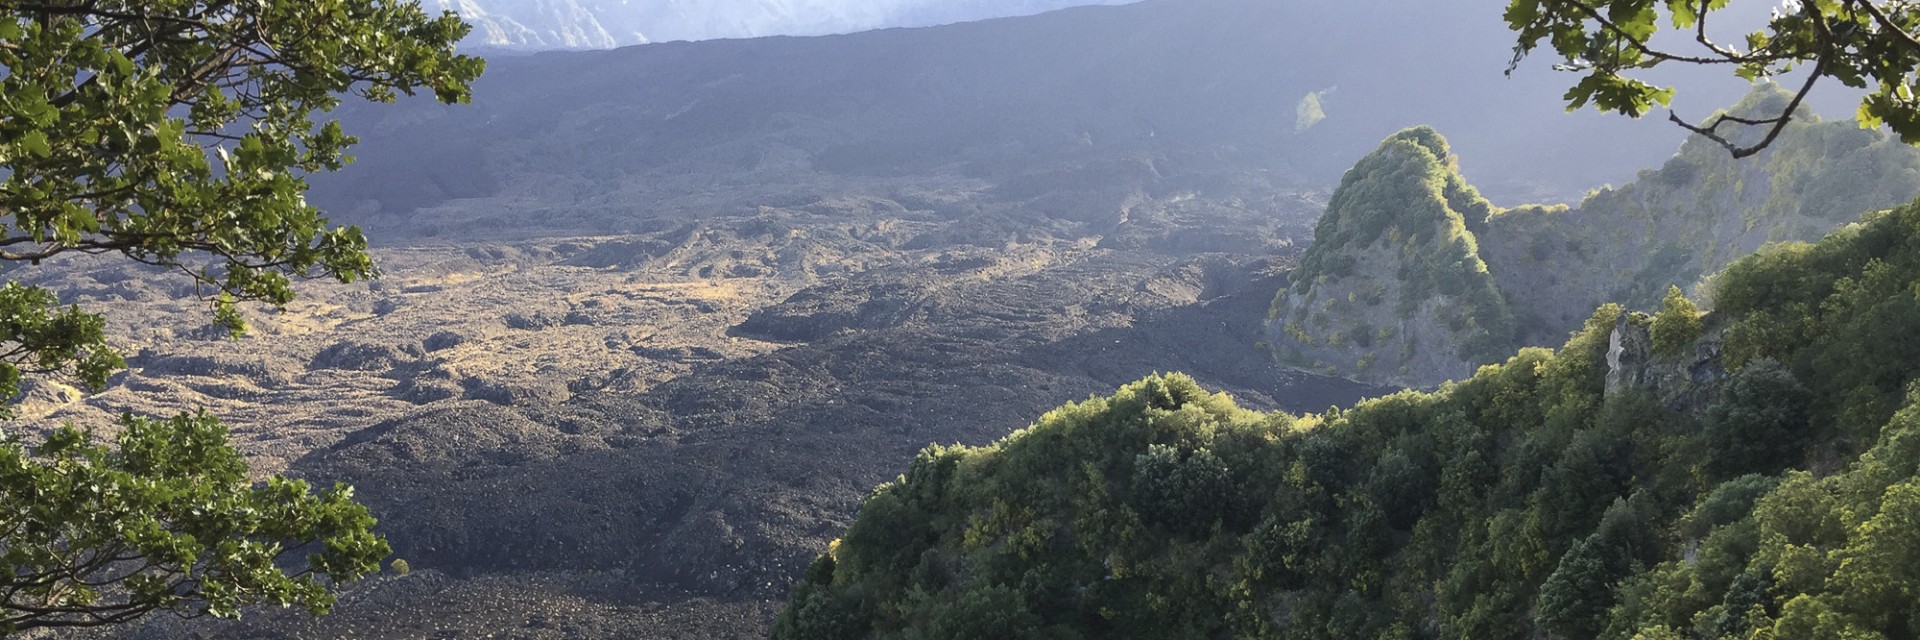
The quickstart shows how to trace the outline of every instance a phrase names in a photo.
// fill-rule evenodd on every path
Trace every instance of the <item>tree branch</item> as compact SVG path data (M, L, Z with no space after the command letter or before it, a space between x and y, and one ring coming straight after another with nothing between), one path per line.
M1610 33L1618 40L1626 43L1638 53L1661 61L1682 62L1698 64L1737 64L1765 60L1769 60L1765 58L1757 59L1742 59L1738 57L1729 57L1715 58L1680 55L1652 48L1649 44L1628 34L1615 23L1606 17L1597 9L1584 2L1570 1L1565 3L1572 6L1600 25L1604 30Z
M1861 8L1886 30L1896 35L1899 40L1915 53L1920 53L1920 40L1894 22L1870 0L1845 0L1847 6Z
M1739 55L1734 52L1722 48L1712 42L1707 35L1706 29L1709 13L1709 5L1711 0L1699 0L1696 16L1696 31L1695 40L1706 49L1716 52L1730 61L1739 61Z
M1714 119L1712 123L1705 126L1693 125L1682 119L1675 112L1669 111L1669 120L1690 131L1722 146L1736 159L1749 157L1758 153L1773 143L1792 120L1807 96L1823 75L1833 53L1831 32L1823 17L1814 12L1808 12L1821 39L1822 51L1815 58L1815 66L1809 73L1807 79L1789 102L1780 116L1766 119L1750 119L1724 114ZM1759 126L1771 125L1763 139L1754 145L1742 147L1718 134L1718 127L1727 122Z

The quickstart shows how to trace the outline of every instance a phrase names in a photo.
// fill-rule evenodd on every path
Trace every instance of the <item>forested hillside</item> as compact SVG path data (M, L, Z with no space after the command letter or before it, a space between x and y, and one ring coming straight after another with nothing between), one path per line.
M1478 365L1493 363L1520 347L1557 345L1600 304L1617 301L1630 310L1652 310L1671 286L1696 294L1705 277L1770 241L1813 241L1864 211L1894 206L1920 196L1920 152L1881 131L1863 130L1851 121L1826 121L1804 110L1778 141L1753 159L1734 160L1712 141L1693 136L1660 169L1644 171L1630 184L1593 190L1577 207L1543 206L1494 207L1467 185L1446 142L1430 129L1418 128L1396 135L1345 175L1288 290L1277 295L1266 344L1281 362L1317 372L1409 386L1428 386L1470 375ZM1789 95L1765 86L1728 111L1737 116L1783 109ZM1406 145L1410 139L1431 140L1423 154ZM1758 128L1747 128L1736 139L1758 138Z
M1734 263L1710 285L1717 308L1703 319L1676 293L1654 317L1603 306L1558 351L1531 348L1439 391L1402 393L1313 416L1253 413L1179 375L1157 376L1048 413L1032 426L988 447L930 447L901 479L878 488L847 533L813 564L777 625L774 638L1545 638L1914 638L1920 631L1920 415L1920 344L1905 333L1920 320L1920 204L1865 217L1815 244L1777 244Z

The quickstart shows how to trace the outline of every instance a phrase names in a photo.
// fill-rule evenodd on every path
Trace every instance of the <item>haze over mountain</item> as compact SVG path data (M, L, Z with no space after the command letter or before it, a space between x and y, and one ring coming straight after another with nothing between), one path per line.
M883 28L928 26L1002 17L1029 15L1079 5L1122 4L1137 0L427 0L428 9L454 10L476 27L467 43L490 47L529 50L608 48L658 42L760 37L781 35L806 36L847 33Z
M1586 112L1565 114L1560 96L1573 77L1530 63L1506 77L1512 42L1493 0L1463 8L1447 2L1155 0L1114 7L1081 7L1030 17L829 37L713 41L495 58L469 106L450 108L422 101L391 108L342 110L350 129L363 137L357 166L315 180L314 200L341 217L364 223L383 217L404 233L414 210L458 200L464 209L547 210L537 224L563 217L606 219L586 226L603 230L677 206L705 212L722 203L682 199L708 190L715 178L772 192L815 190L856 180L940 177L982 181L1012 198L1069 183L1102 185L1122 193L1192 191L1249 176L1292 186L1328 186L1381 139L1407 126L1433 124L1469 162L1462 171L1496 202L1573 200L1597 184L1622 182L1671 155L1681 137L1671 124ZM1738 101L1747 84L1689 77L1676 105L1683 115L1703 115Z

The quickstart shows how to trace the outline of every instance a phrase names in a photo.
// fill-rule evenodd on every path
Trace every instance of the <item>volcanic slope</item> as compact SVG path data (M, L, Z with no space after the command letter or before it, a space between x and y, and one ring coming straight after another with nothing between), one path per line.
M313 202L369 228L377 238L459 233L477 219L526 232L619 233L648 215L734 213L765 203L714 199L713 193L752 186L771 202L837 185L946 179L987 181L1014 197L1130 175L1137 186L1172 178L1212 184L1246 172L1267 172L1289 187L1328 185L1380 140L1406 126L1433 124L1472 162L1473 182L1502 202L1574 198L1596 183L1621 182L1670 155L1679 137L1672 126L1589 112L1565 113L1560 97L1572 77L1531 63L1506 76L1513 38L1499 19L1501 3L1410 3L1385 0L1154 0L1125 6L1083 7L1035 16L817 38L771 38L648 45L613 50L496 57L475 87L474 104L449 107L422 101L341 109L347 129L362 137L355 166L314 180ZM1705 113L1735 102L1748 85L1705 75L1661 80L1692 88L1678 97L1683 113ZM1069 219L1098 224L1102 219L1084 213Z

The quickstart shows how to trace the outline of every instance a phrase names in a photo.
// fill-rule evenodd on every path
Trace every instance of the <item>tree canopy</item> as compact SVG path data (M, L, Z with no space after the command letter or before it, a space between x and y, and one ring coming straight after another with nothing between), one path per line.
M349 95L380 102L426 90L444 103L465 102L484 62L454 51L469 29L451 12L430 16L415 3L392 0L0 0L0 152L0 268L18 269L70 254L109 254L166 269L199 284L216 321L236 333L245 330L238 303L287 304L296 278L330 278L345 282L377 275L359 229L334 225L304 199L307 174L341 169L354 138L323 116ZM389 551L346 486L316 493L303 482L274 478L256 485L216 419L186 414L167 420L126 417L113 447L68 427L34 438L11 429L0 440L0 555L12 568L0 585L0 631L120 623L155 610L227 616L252 603L298 604L319 613L332 604L331 585L367 575ZM108 343L101 315L61 303L56 292L12 280L0 288L0 418L25 375L59 375L99 389L125 362ZM284 560L305 551L305 568L288 569Z
M1733 0L1511 0L1504 18L1518 36L1513 66L1545 44L1561 59L1556 68L1586 74L1566 95L1570 110L1589 106L1637 117L1670 103L1676 89L1652 85L1633 74L1667 64L1697 64L1723 67L1751 82L1802 71L1793 99L1778 114L1751 118L1720 114L1695 122L1670 112L1670 120L1727 148L1736 157L1750 156L1772 143L1796 114L1808 94L1822 81L1836 81L1849 87L1869 90L1856 114L1863 127L1888 126L1907 143L1920 145L1920 74L1920 5L1897 0L1788 0L1773 12L1764 27L1746 34L1739 43L1715 42L1712 22L1731 6ZM1732 133L1740 125L1758 126L1765 133L1756 141Z
M1920 321L1920 204L1871 215L1815 244L1776 244L1725 269L1715 284L1716 311L1701 334L1683 328L1688 353L1718 343L1724 359L1705 362L1615 349L1616 344L1651 340L1658 319L1605 305L1557 352L1533 347L1432 392L1408 391L1315 415L1251 412L1182 375L1156 376L1044 414L1032 425L986 447L929 447L897 479L874 490L846 531L797 582L771 636L780 640L973 638L1586 639L1920 638L1920 345L1902 333ZM1673 294L1668 314L1692 319L1684 297ZM1646 377L1608 380L1624 368Z

